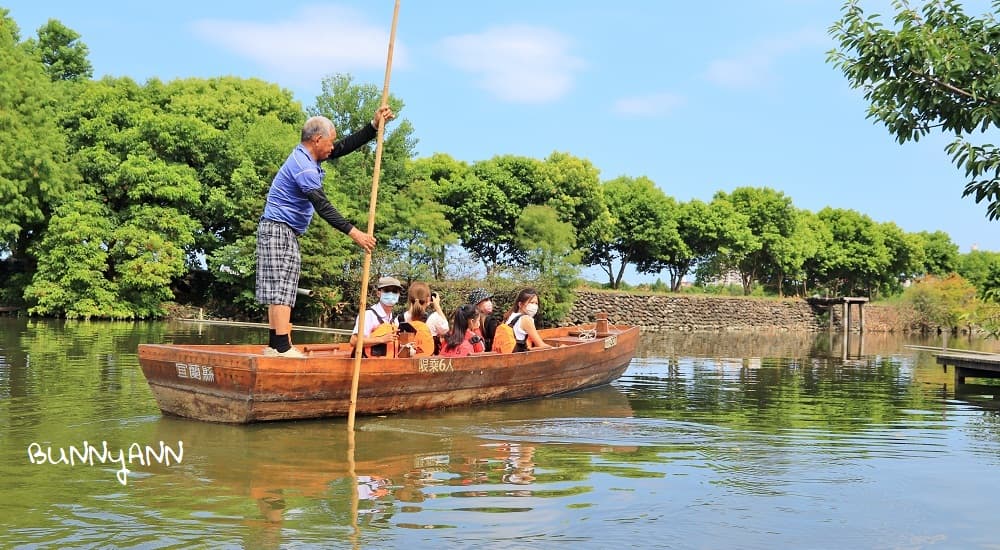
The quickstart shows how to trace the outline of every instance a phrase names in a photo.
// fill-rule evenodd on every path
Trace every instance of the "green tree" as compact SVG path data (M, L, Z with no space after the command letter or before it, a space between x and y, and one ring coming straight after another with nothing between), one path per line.
M91 197L68 201L57 210L40 246L44 251L39 257L37 274L24 292L34 303L29 312L43 315L59 313L69 318L129 318L134 316L133 310L121 301L118 283L106 277L111 255L105 243L111 242L114 229L113 213L100 202Z
M60 129L56 114L60 106L57 93L42 64L19 44L19 30L6 9L0 8L0 145L0 299L21 302L24 287L33 275L36 267L35 249L55 208L77 184L78 176L68 159L66 134Z
M979 305L976 295L976 288L957 274L952 274L942 278L931 275L925 276L905 291L903 295L904 301L910 304L930 324L951 328L953 330L972 319L971 315Z
M985 300L995 304L1000 304L1000 263L993 263L990 267L985 279L980 289L980 295ZM997 328L1000 329L1000 318L998 318Z
M99 271L113 285L92 287L95 295L110 287L117 293L118 304L94 316L121 317L123 309L129 312L125 317L149 317L161 314L160 302L170 298L170 281L185 272L185 248L193 244L197 222L189 213L198 205L200 185L195 171L185 163L169 161L169 154L162 154L164 144L160 138L184 148L193 146L176 134L177 130L153 110L145 90L128 79L108 79L82 85L71 109L77 116L64 116L78 153L74 155L88 189L84 201L98 201L105 205L111 226L103 235L101 246L107 250L106 265ZM76 306L68 301L61 303L42 299L39 290L62 278L56 273L39 269L26 296L38 301L30 311L44 315L72 314ZM65 211L54 216L48 231L50 237L40 251L40 255L57 254L60 247L87 247L51 233L67 227L59 217L69 214ZM190 123L180 120L181 128ZM86 290L80 289L81 296L87 296ZM106 300L94 300L99 304L106 304ZM63 252L70 256L79 253Z
M885 245L884 236L878 225L869 217L853 210L826 207L818 213L819 219L823 221L829 229L832 239L821 251L823 255L822 264L824 269L820 275L835 294L854 295L861 293L869 296L877 288L883 274L888 271L890 264L889 251Z
M976 287L982 292L984 288L984 284L996 266L1000 266L1000 253L996 252L979 250L973 250L968 253L959 255L956 272Z
M308 114L325 116L333 122L338 132L338 137L342 137L361 128L370 123L381 101L381 90L373 84L356 84L350 74L333 74L322 79L322 93L316 97L315 105L307 110ZM376 232L384 225L386 215L391 215L395 194L406 182L406 162L413 157L416 140L412 137L413 127L409 121L400 117L404 105L401 100L390 94L387 102L398 118L385 127L380 174L377 222ZM325 164L328 174L339 189L364 216L366 222L370 202L375 150L375 140L353 153Z
M913 280L919 275L924 274L924 250L923 241L919 235L905 232L893 222L878 224L888 253L889 265L881 278L880 290L889 293L897 293L902 290L904 282Z
M933 275L944 276L955 272L958 266L959 249L957 245L953 243L949 235L942 231L929 232L923 231L916 234L922 240L924 273Z
M669 197L647 177L634 178L622 176L603 183L604 199L610 215L611 225L604 238L594 239L589 245L583 260L586 265L598 266L607 274L610 288L619 288L626 267L632 263L639 272L656 272L661 269L657 253L670 243L675 246L681 242L677 224L677 202Z
M105 265L100 271L107 284L90 280L92 293L114 292L117 300L112 308L105 299L91 301L105 306L87 315L114 317L154 317L162 314L161 303L172 298L171 285L206 263L217 277L208 279L218 303L231 303L235 297L246 297L247 287L229 288L220 282L251 284L251 278L238 258L253 257L252 238L270 179L294 143L304 115L290 93L258 80L226 77L214 79L184 79L164 84L154 79L141 86L127 78L85 82L76 87L60 118L74 150L73 157L84 183L74 200L84 204L92 200L103 207L110 227L101 234ZM57 272L38 270L31 287L32 312L45 315L75 315L76 306L67 299L63 303L39 293L62 278ZM38 255L57 254L56 248L86 246L52 233ZM67 230L59 212L52 220L48 232ZM86 289L79 288L78 296L88 297ZM73 256L79 252L63 251L58 254Z
M737 212L727 200L719 198L709 204L695 199L677 206L677 228L680 239L679 245L666 248L658 251L660 265L668 270L670 277L670 291L678 291L684 278L696 264L707 261L714 256L730 258L736 251L745 249L754 238L748 227L748 220L744 214Z
M407 167L409 186L423 194L424 190L430 193L429 197L421 196L422 200L433 200L433 206L429 206L435 213L439 208L448 224L434 225L443 232L426 234L421 245L427 253L431 277L435 280L444 280L448 275L449 267L448 254L453 244L458 243L458 235L452 227L453 209L445 205L441 199L453 182L463 179L469 172L469 167L466 163L458 161L446 154L439 153L429 157L413 160Z
M28 40L26 47L40 59L49 77L54 81L77 81L89 79L93 76L93 68L88 57L90 49L80 40L81 35L54 19L50 19L47 23L38 29L38 40Z
M431 200L427 186L409 190L412 181L407 172L407 163L413 156L416 143L411 122L398 117L392 124L385 126L375 222L375 232L380 244L372 259L372 270L378 273L394 273L410 280L428 277L430 256L440 252L454 237L445 217L445 210ZM357 151L327 164L327 194L342 213L362 229L366 229L371 200L375 150L375 140ZM355 131L369 123L381 101L381 90L373 84L355 83L352 76L347 74L333 74L322 79L322 91L308 113L329 117L342 134ZM361 258L352 244L338 236L327 226L317 229L314 225L302 240L318 242L306 248L324 256L315 259L317 264L328 265L334 270L325 268L318 272L320 284L353 286L359 275ZM388 104L398 116L404 110L404 102L390 94ZM331 255L330 246L335 246L336 253Z
M543 204L552 208L557 212L559 221L570 223L574 229L576 246L582 251L588 247L586 243L606 239L610 231L611 217L606 205L599 177L599 171L590 161L573 156L566 153L554 152L542 163L540 170L540 181L531 204Z
M990 144L975 145L969 138L976 133L986 133L1000 124L1000 73L995 62L1000 55L1000 4L993 2L992 12L976 17L966 15L959 0L927 0L917 9L905 0L893 1L894 15L891 27L885 25L881 16L865 14L858 0L848 0L843 7L843 16L831 26L830 33L840 46L829 53L828 60L843 71L852 87L862 89L869 105L867 117L882 123L900 144L916 140L936 130L955 136L945 150L969 179L962 196L973 196L977 203L986 201L988 219L1000 218L1000 148Z
M781 264L784 260L783 255L789 252L787 240L791 238L798 226L797 212L790 199L781 192L768 188L741 187L733 190L730 194L719 192L715 198L728 200L736 210L746 216L751 232L760 246L746 252L735 265L740 273L745 294L750 294L753 285L770 265Z
M438 200L448 208L448 215L454 229L459 236L462 246L470 252L476 260L483 263L487 277L491 277L501 264L524 266L527 254L519 248L516 238L515 225L520 214L527 205L531 204L534 191L541 180L541 162L532 158L507 155L473 163L466 175L455 181L443 181L438 191Z
M788 238L776 240L774 247L774 262L769 265L765 265L762 274L777 292L779 296L784 296L786 284L791 285L795 292L801 290L804 294L809 286L806 280L806 261L810 258L815 257L822 245L823 232L818 227L821 222L810 212L803 210L798 210L795 215L795 230Z
M458 236L452 229L445 207L434 200L434 183L427 180L415 180L399 192L399 200L395 201L394 216L397 220L397 226L387 228L394 237L388 246L395 259L388 266L387 272L397 274L407 282L430 279L439 280L444 278L446 269L445 256L448 247L458 242Z
M808 226L814 246L814 251L804 259L802 267L803 273L803 293L808 294L812 292L817 294L822 291L829 293L834 291L827 284L827 272L829 268L828 262L834 255L832 248L834 244L834 238L832 230L828 224L815 213L808 211L800 211L801 222Z
M543 276L552 276L568 265L574 269L579 265L580 254L575 250L576 230L572 224L560 221L558 213L552 207L537 205L530 205L522 212L517 221L515 230L519 247L527 252L528 266Z
M526 279L535 279L534 285L544 299L544 318L553 321L560 319L572 308L574 296L573 292L579 272L581 254L575 247L577 229L570 222L560 221L558 212L550 206L528 205L518 218L515 230L519 247L526 252L528 272Z

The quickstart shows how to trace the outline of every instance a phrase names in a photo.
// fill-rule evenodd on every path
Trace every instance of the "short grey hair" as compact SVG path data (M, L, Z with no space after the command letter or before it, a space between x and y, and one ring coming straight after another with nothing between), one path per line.
M324 136L330 135L335 130L333 123L327 118L323 116L313 116L306 121L302 129L301 136L301 141L305 142L310 140L317 135Z

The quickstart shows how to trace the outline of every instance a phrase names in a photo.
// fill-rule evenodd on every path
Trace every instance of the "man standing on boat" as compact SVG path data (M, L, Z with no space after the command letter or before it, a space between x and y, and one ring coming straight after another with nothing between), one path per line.
M264 354L291 357L304 357L303 353L292 346L289 338L291 310L295 304L301 265L298 238L305 233L315 211L332 226L346 234L366 251L371 251L376 243L374 236L361 231L348 222L332 205L323 191L324 171L320 162L343 156L356 150L375 137L379 123L385 123L395 117L389 107L380 107L370 124L339 141L333 124L327 117L317 116L309 118L304 125L301 134L301 142L291 153L273 180L268 193L263 214L259 222L256 248L257 258L256 293L257 302L268 306L269 342Z

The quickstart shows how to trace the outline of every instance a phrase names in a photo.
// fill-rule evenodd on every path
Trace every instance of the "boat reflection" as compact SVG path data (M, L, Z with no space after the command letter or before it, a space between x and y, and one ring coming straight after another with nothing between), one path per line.
M548 458L562 458L545 466L549 479L584 478L593 455L631 452L635 446L607 444L595 426L612 424L608 420L633 416L627 397L615 387L607 386L569 395L514 403L382 417L362 417L356 424L354 457L349 457L346 424L343 420L275 423L245 426L213 424L168 417L159 419L156 432L163 441L184 441L184 469L173 468L163 474L185 478L170 482L175 485L210 483L228 488L232 494L253 499L260 515L246 520L281 523L292 513L305 514L319 503L341 519L341 524L371 525L386 521L399 510L414 510L427 500L446 497L507 496L529 496L538 480L535 458L539 448L546 448ZM359 501L354 519L346 502L354 490ZM354 483L350 481L349 458L353 458Z

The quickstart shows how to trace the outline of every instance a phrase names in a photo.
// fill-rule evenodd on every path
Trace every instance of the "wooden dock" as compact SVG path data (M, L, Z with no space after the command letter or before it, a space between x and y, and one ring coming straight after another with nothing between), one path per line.
M865 332L864 312L863 309L864 305L870 301L867 297L855 297L842 296L838 297L811 297L806 301L815 307L823 307L827 308L828 316L828 330L833 331L833 316L834 308L839 305L842 309L841 318L841 332L845 334L852 330L851 323L851 305L857 304L859 326L858 330L861 334Z
M954 368L956 385L966 384L966 378L1000 378L1000 354L975 352L948 352L936 354L936 362L942 365L946 372L949 365Z

